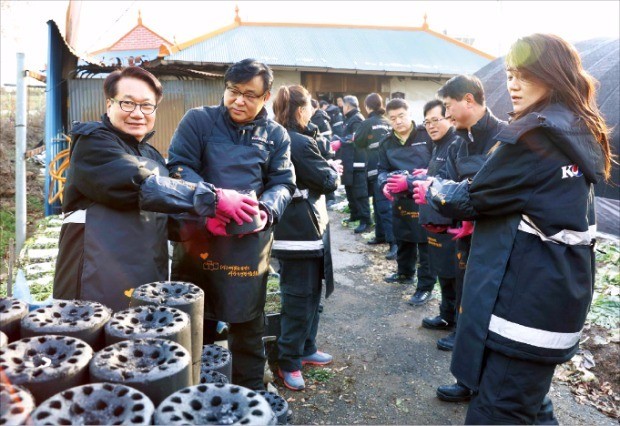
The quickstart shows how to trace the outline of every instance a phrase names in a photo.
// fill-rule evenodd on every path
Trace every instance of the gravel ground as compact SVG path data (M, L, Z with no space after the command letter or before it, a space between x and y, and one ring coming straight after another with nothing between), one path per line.
M276 382L280 393L288 402L293 413L291 424L463 424L467 403L446 403L436 399L435 392L437 385L453 383L453 378L448 370L451 353L437 350L435 342L447 332L427 330L421 327L422 318L438 314L438 300L432 300L426 306L414 308L404 303L413 291L414 287L383 283L382 276L395 270L396 262L383 259L387 246L367 246L363 237L355 234L341 224L343 213L331 212L332 249L335 267L336 291L324 304L318 339L320 349L333 355L334 362L325 373L331 373L332 377L321 381L311 379L320 375L324 368L306 366L303 371L307 386L304 391L294 392L285 388L279 378ZM560 424L581 424L618 425L615 421L589 406L577 404L566 385L554 383L550 392Z

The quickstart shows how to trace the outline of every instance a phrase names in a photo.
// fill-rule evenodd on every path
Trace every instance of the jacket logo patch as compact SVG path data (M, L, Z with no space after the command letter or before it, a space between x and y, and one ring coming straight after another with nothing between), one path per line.
M579 169L578 165L574 164L572 165L563 166L561 167L562 173L562 179L577 177L579 177L583 175L583 174Z
M209 253L205 252L206 253L201 253L200 256L202 260L206 260L209 256Z
M252 141L257 141L263 144L269 145L273 145L273 141L270 141L265 138L255 135L254 134L251 138Z

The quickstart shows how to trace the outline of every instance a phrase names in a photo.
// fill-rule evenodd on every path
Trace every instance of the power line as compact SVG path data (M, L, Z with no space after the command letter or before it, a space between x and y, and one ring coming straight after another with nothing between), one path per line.
M85 49L87 52L91 50L103 37L107 35L118 22L123 18L136 2L136 0L133 0L130 4L113 23L107 27L107 29L93 42Z

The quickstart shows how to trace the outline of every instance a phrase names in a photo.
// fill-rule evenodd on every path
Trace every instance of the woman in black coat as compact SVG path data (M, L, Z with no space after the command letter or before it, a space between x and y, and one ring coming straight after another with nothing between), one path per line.
M457 379L475 392L468 409L465 424L548 424L555 421L551 402L547 396L555 366L570 359L578 349L580 335L592 298L594 279L594 251L595 241L594 186L602 177L609 179L611 159L608 129L596 106L594 81L584 70L575 48L558 36L536 34L520 39L512 46L506 58L508 87L514 110L511 123L496 136L498 143L473 180L456 183L435 178L431 183L416 183L416 202L426 202L445 215L475 222L451 369Z
M281 334L278 341L279 357L279 375L283 378L285 386L293 390L302 390L305 386L301 371L303 364L325 365L333 361L331 356L318 350L315 341L318 329L322 282L326 283L326 298L333 292L333 275L331 259L327 210L324 195L336 190L341 167L338 161L326 160L320 154L316 140L316 128L313 132L308 126L312 113L310 94L301 85L280 87L273 105L276 121L286 127L291 139L291 158L295 168L297 189L275 230L272 255L280 260L280 283L282 303L281 318Z

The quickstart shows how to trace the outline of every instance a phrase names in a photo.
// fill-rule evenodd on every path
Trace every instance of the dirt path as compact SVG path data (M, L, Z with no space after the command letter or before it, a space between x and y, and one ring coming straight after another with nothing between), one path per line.
M332 241L336 278L336 291L325 303L319 331L318 342L321 349L334 355L335 362L329 367L335 376L323 382L306 379L307 389L301 392L288 391L278 379L278 389L293 411L292 424L462 424L467 407L466 403L445 403L434 397L437 385L450 383L454 380L448 370L451 353L437 350L434 342L446 333L421 328L422 318L438 313L438 302L434 299L426 306L414 308L404 303L413 291L413 287L384 283L381 278L396 267L395 262L382 258L387 246L372 247L365 244L364 239L341 225L342 213L331 212ZM554 383L551 394L560 424L579 424L618 425L614 421L590 407L577 404L565 385ZM310 367L304 367L304 376L309 377Z

